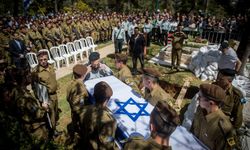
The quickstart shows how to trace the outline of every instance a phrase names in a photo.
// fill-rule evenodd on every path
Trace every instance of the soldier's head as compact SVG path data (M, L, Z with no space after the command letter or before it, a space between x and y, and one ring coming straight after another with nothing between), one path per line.
M234 80L236 73L236 71L231 69L222 69L220 70L219 70L215 84L220 86L221 87L226 90L227 89L231 86L233 80Z
M117 69L121 69L125 64L126 66L127 60L128 59L126 54L116 54L115 59L115 65Z
M78 64L74 66L73 69L73 74L75 79L80 79L78 78L83 79L84 79L85 76L87 71L87 67L86 66L81 64Z
M38 51L37 56L39 65L45 68L49 67L48 66L48 53L45 51Z
M170 136L174 131L178 125L179 125L180 121L179 117L177 113L171 106L164 102L161 102L159 101L151 113L150 118L150 126L151 134L152 138L160 137L163 140L168 140ZM165 141L161 141L163 145L163 143Z
M91 67L93 70L97 70L100 66L100 54L97 52L92 52L89 56L89 62L91 66Z
M101 105L106 106L107 101L108 101L113 94L112 88L106 83L106 82L102 81L98 83L94 86L94 93L93 95L95 99L97 105Z
M209 113L210 113L217 110L223 103L226 96L225 92L220 86L212 84L202 84L201 83L199 92L199 96L198 98L200 107L204 109Z
M154 88L158 83L160 75L160 72L157 70L153 68L144 68L143 73L144 71L143 76L143 83L144 87L148 88L149 90L153 90Z

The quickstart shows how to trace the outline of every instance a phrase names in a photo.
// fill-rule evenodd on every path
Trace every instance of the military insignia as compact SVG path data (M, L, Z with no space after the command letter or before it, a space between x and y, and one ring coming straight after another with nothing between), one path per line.
M231 147L235 145L236 143L233 137L231 137L227 139L227 142Z
M247 101L245 98L241 98L240 100L241 104L245 104Z

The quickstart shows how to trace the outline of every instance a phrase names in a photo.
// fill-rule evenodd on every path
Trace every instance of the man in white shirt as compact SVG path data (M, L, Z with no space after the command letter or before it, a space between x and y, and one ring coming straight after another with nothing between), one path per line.
M242 63L241 62L237 56L236 52L230 47L229 46L228 42L222 42L220 49L222 52L222 54L218 63L218 66L219 70L224 69L231 69L236 71L237 72L238 72L240 68Z

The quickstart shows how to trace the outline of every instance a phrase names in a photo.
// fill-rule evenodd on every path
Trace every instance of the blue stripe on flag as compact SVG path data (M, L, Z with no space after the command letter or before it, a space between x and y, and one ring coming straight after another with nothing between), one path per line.
M23 0L24 9L27 10L31 4L33 0Z

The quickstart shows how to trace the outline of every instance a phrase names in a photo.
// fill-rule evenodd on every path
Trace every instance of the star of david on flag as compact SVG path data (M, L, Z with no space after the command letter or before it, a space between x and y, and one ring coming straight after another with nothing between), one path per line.
M148 103L138 103L133 99L131 98L126 101L127 102L123 102L115 101L115 102L119 107L120 108L113 113L116 114L123 114L128 116L131 120L135 122L140 116L147 116L151 115L144 109L147 107ZM139 109L139 111L137 112L131 112L134 107L137 107L133 110ZM129 107L131 108L128 109L128 107ZM126 108L127 107L127 110Z

